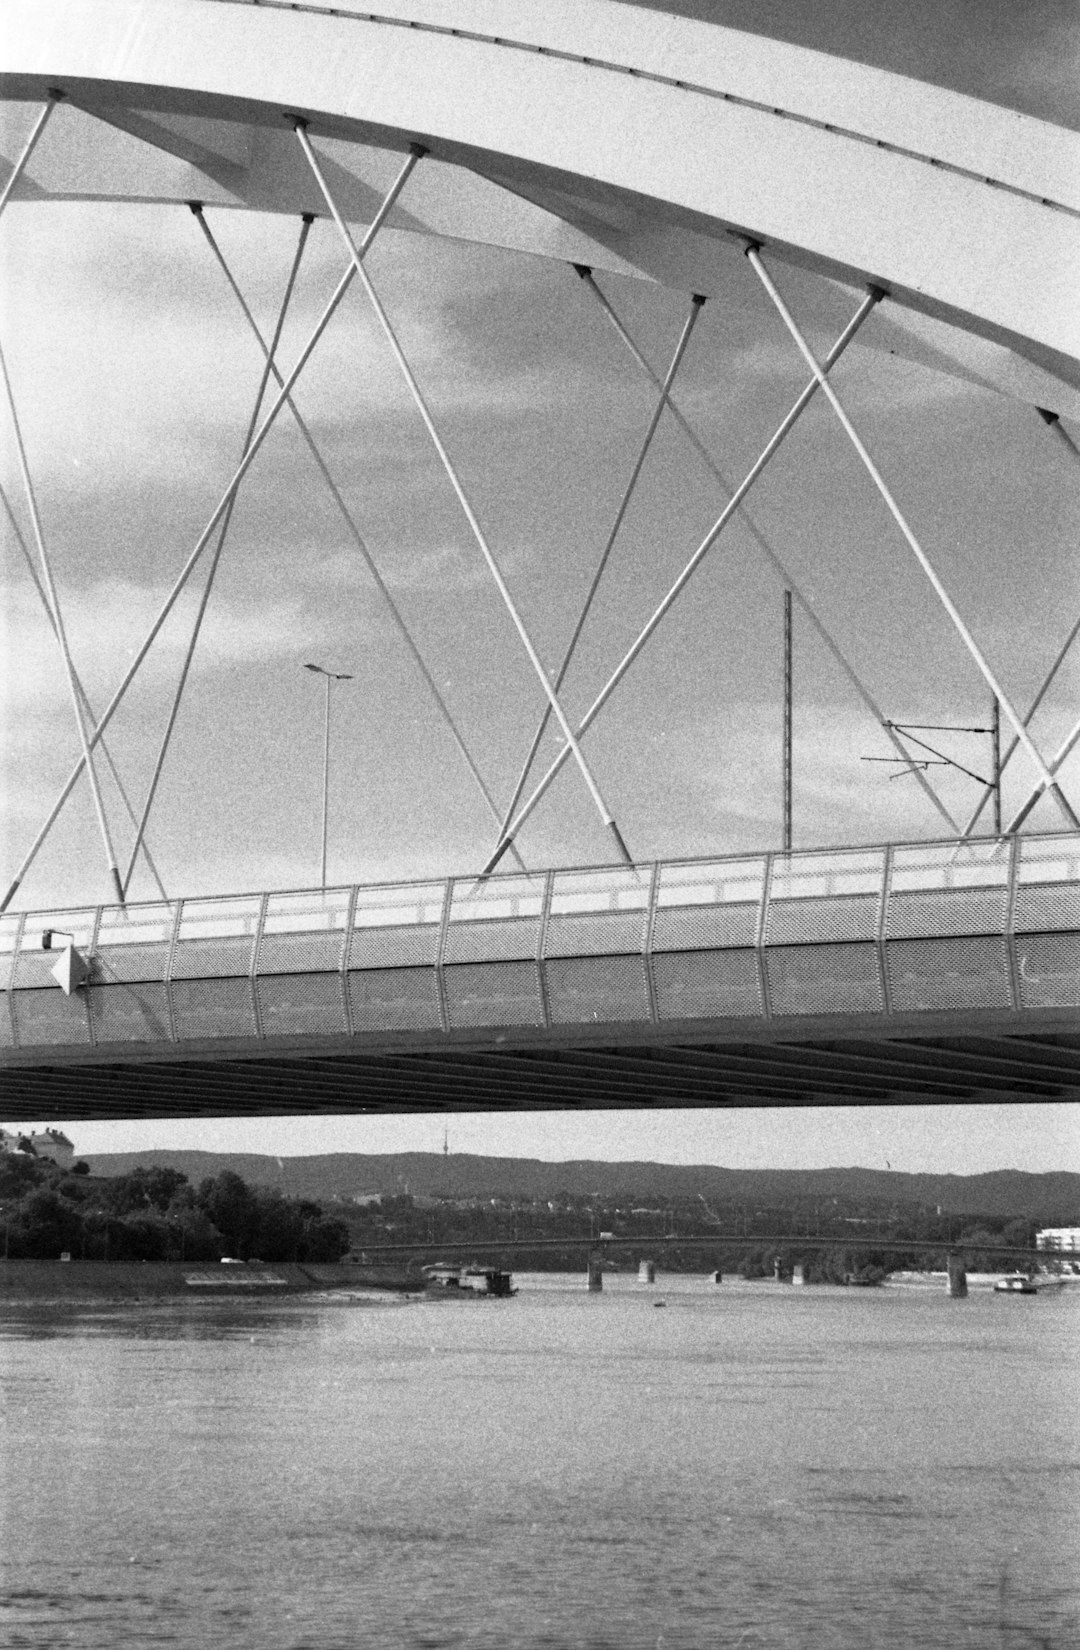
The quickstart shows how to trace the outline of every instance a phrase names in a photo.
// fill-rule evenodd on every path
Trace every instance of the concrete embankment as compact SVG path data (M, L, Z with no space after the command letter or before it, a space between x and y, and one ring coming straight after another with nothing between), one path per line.
M203 1296L275 1295L339 1289L372 1289L401 1290L418 1287L418 1279L410 1279L404 1268L377 1268L345 1263L329 1264L265 1263L223 1266L214 1262L172 1263L117 1263L86 1261L0 1260L0 1302L20 1300L105 1299L111 1300Z

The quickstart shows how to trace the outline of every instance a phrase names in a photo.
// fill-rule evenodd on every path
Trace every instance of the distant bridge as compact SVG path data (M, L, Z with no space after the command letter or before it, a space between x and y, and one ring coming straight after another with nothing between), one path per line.
M6 1119L698 1105L1080 1097L1080 833L714 859L5 915L0 918L2 1105ZM88 982L66 995L55 980L56 953L41 944L48 929L88 964Z
M691 1234L625 1235L603 1238L585 1235L567 1238L493 1238L442 1242L435 1239L409 1242L361 1244L357 1246L364 1257L413 1255L419 1257L428 1255L470 1257L519 1253L576 1250L603 1253L621 1248L652 1253L662 1249L769 1249L800 1253L821 1250L884 1251L925 1255L948 1253L990 1255L1013 1264L1025 1259L1034 1266L1045 1263L1048 1252L1025 1245L986 1244L977 1240L904 1239L882 1235L857 1237L709 1232Z

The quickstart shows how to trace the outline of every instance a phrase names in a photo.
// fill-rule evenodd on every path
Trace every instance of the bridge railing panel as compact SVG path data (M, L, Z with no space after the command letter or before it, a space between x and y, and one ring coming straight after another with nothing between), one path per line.
M885 850L777 855L773 861L763 939L768 946L876 940L885 880Z
M168 982L171 950L179 909L177 903L163 902L102 909L95 939L91 979L88 992L94 1043L131 1042L172 1038L172 1021Z
M174 978L170 983L169 996L175 1038L180 1041L197 1041L230 1037L255 1038L258 1033L252 982L249 976L223 976L217 977L202 976Z
M545 1006L537 962L531 959L473 963L461 962L445 965L442 974L448 1024L451 1029L504 1025L511 1026L542 1026L546 1023Z
M492 879L479 886L475 878L452 882L442 961L446 964L536 960L539 954L542 922L545 904L547 877L513 877Z
M856 1013L881 1013L885 1007L878 948L875 943L847 940L839 944L770 945L765 952L770 1014L775 1015L802 1015Z
M658 867L648 961L656 1013L658 1020L755 1017L764 1014L765 1006L757 948L769 862L766 855L723 860L664 863Z
M1012 1008L1015 1004L1012 960L1008 937L1014 851L1010 840L984 840L907 845L891 849L883 934L889 1003L894 1012L910 1012Z
M890 1002L894 1012L938 1011L975 1008L1008 1009L1014 1005L1008 942L1004 936L977 935L890 941L886 948Z
M650 997L644 955L606 953L601 955L556 957L544 960L544 979L549 1016L552 1024L620 1023L651 1020Z
M347 1003L352 1033L443 1029L445 1023L437 966L450 886L444 881L356 888L346 960Z
M353 1033L391 1031L438 1030L444 1025L437 975L434 967L400 967L351 969L346 979Z
M1080 1005L1080 837L1025 837L1018 840L1012 925L1018 996L1024 1008L1074 1007Z
M768 863L766 855L737 860L659 865L650 948L653 954L719 948L754 947L758 938Z
M258 937L254 973L254 987L260 1037L299 1035L341 1036L350 1030L343 973L353 894L351 888L343 888L268 895Z
M248 895L233 898L194 899L182 901L169 968L169 999L175 1038L181 1041L196 1041L235 1037L256 1037L258 1028L253 979L255 951L264 896Z
M757 1017L764 1014L764 1002L757 950L751 946L725 949L653 951L650 961L658 1019L663 1020Z
M119 907L102 907L93 948L98 959L106 959L116 978L164 979L179 908L177 902L157 902ZM152 966L154 971L145 975L132 971L145 965Z
M481 882L474 878L453 881L442 951L441 981L449 1029L499 1025L543 1026L547 1020L540 965L543 923L551 880L549 875L512 875Z
M346 958L346 970L413 968L435 968L447 895L447 885L441 881L420 884L357 889Z
M1018 843L1013 927L1018 931L1080 930L1080 838L1053 837L1021 838Z
M90 956L98 921L97 908L26 913L12 977L12 1009L14 1036L19 1047L55 1044L88 1044L93 1042L88 995L85 991L64 995L52 975L59 958L59 949L70 938L83 958ZM57 932L56 949L45 950L41 942L47 930Z
M891 850L885 926L886 939L1001 933L1005 929L1009 903L1011 860L1010 843L991 841L903 846Z
M1017 934L1014 938L1017 985L1021 1006L1026 1009L1080 1007L1080 937L1075 933L1050 933Z
M652 877L651 867L623 867L600 870L555 872L552 878L549 909L543 935L543 980L548 1011L552 1024L575 1024L606 1020L613 1023L651 1020L652 1001L645 961Z
M247 976L252 972L263 899L259 894L239 898L186 900L182 902L170 967L170 975L174 980Z

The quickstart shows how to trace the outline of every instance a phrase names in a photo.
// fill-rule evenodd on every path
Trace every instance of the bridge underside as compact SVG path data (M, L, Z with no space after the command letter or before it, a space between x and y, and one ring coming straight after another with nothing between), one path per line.
M772 1104L1035 1100L1080 1100L1080 1039L1075 1014L1063 1011L1039 1016L945 1015L892 1025L887 1036L871 1023L794 1021L769 1027L668 1026L660 1037L615 1024L540 1038L441 1039L439 1047L347 1046L328 1041L271 1052L253 1040L215 1049L210 1042L151 1059L99 1051L53 1051L54 1064L10 1065L3 1076L3 1114L13 1122L169 1116L632 1108Z

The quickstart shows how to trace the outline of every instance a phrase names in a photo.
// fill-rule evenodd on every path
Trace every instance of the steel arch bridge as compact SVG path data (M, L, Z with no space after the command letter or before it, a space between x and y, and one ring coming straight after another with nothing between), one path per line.
M511 15L493 0L407 0L372 11L346 0L332 6L268 0L7 0L0 81L8 171L0 211L38 212L52 200L193 206L205 234L214 209L331 220L341 241L342 278L297 356L278 365L275 336L242 457L149 633L104 710L91 711L71 653L9 374L3 370L27 530L4 501L59 644L82 751L62 795L15 870L2 907L16 911L24 878L76 783L89 779L116 901L123 907L168 743L167 733L141 815L128 806L134 837L126 874L112 836L98 772L108 757L105 732L190 576L220 552L234 498L279 414L293 416L331 488L334 482L290 395L351 283L363 288L532 670L561 749L537 783L532 772L539 733L509 805L496 805L375 565L367 563L498 827L482 873L494 872L563 765L575 765L620 861L634 863L582 740L810 402L825 402L996 703L1029 779L1023 801L998 828L1013 839L1038 801L1069 831L1080 823L1059 774L1080 737L1079 721L1055 750L1041 749L1028 725L1077 635L1071 628L1033 705L1015 703L883 476L829 374L852 339L1001 393L1039 416L1074 466L1079 455L1066 424L1080 415L1080 137L1063 126L849 60L672 14L604 1L539 0ZM560 683L605 564L601 562L561 669L544 665L364 261L384 227L537 255L577 269L653 385L656 406L603 555L609 552L661 418L697 440L671 392L702 301L755 281L805 366L807 385L740 481L667 594L581 718L568 716ZM653 372L595 279L609 273L686 293L687 321L667 374ZM1055 1004L1056 1047L1039 1068L1055 1093L1071 1087L1073 1012L1067 1000ZM880 723L887 721L761 533L756 539ZM835 317L838 295L848 297L849 318L825 356L808 341ZM951 819L922 771L917 779L957 839L975 828ZM1008 1034L1023 1035L1024 997L1013 982Z

